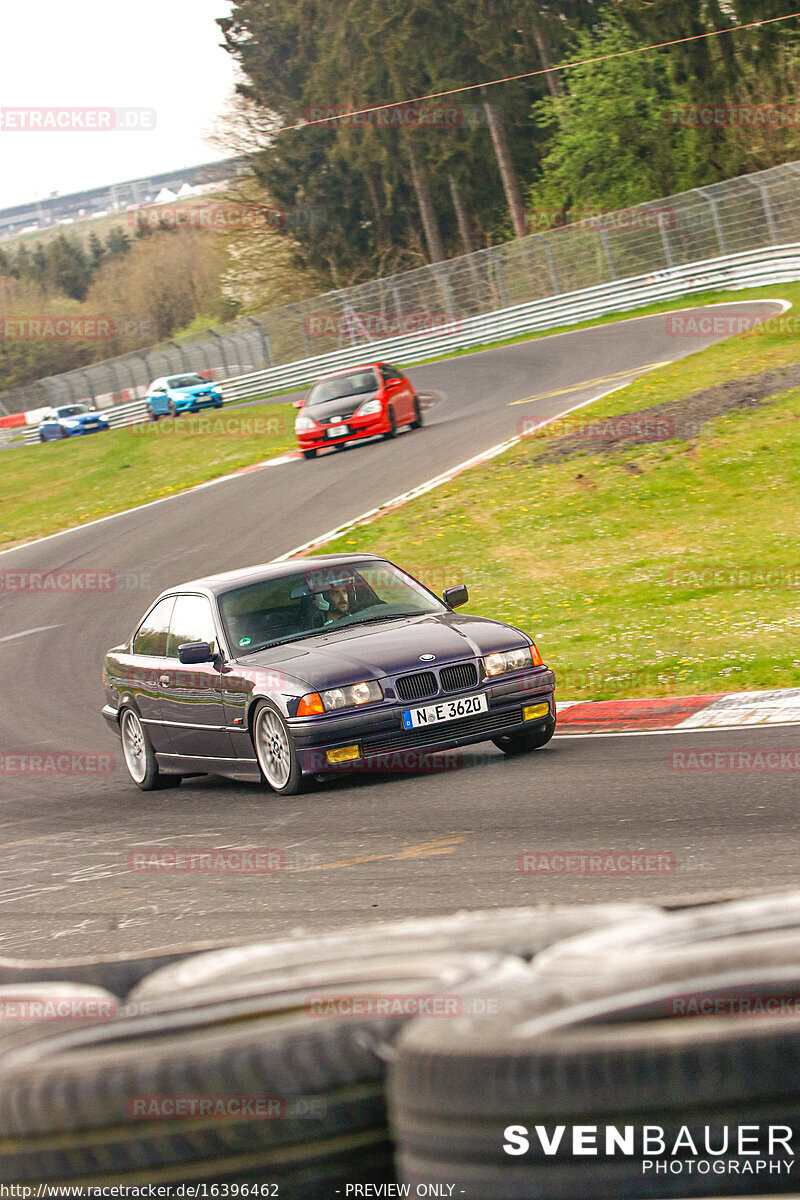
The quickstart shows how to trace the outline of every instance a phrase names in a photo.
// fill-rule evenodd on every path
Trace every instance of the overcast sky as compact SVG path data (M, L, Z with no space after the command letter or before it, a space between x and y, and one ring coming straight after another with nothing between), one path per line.
M136 0L136 4L123 4L116 0L37 0L35 4L11 3L3 6L0 57L0 108L63 107L156 109L156 128L148 132L22 132L0 129L0 207L23 203L56 191L63 194L226 157L225 151L206 141L234 86L234 63L220 46L221 36L214 19L230 13L230 0Z

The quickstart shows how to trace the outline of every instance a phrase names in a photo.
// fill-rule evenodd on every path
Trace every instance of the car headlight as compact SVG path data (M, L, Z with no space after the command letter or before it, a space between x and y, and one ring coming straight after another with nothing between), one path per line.
M321 697L325 711L331 711L360 706L374 701L383 699L383 693L379 684L375 681L363 682L343 688L336 688L322 692Z
M309 417L300 415L296 418L295 425L295 432L299 433L308 432L319 428L318 423Z
M321 693L310 693L300 699L297 716L305 716L357 707L383 698L382 687L375 681L364 681L347 687L330 689Z
M534 664L531 646L503 652L492 653L484 657L483 662L485 676L490 677L527 668L539 664Z
M357 415L373 415L381 413L382 409L382 404L380 400L376 399L372 399L365 402L358 408Z
M77 428L79 425L79 421L75 419L63 419L62 423L65 427L70 428Z

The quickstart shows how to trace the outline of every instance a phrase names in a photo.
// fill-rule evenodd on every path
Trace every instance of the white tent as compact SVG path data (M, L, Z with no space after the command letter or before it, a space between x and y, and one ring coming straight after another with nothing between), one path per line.
M156 204L165 204L173 202L177 199L177 194L164 186L158 194L154 202Z

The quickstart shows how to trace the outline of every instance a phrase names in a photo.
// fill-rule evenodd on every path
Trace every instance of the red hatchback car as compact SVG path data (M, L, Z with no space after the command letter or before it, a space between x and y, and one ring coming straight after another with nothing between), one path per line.
M306 458L314 458L318 451L330 445L340 451L347 442L380 435L386 438L394 438L399 427L407 425L414 429L422 426L422 413L419 399L408 379L396 368L386 363L375 363L326 376L317 382L305 400L297 405L301 410L296 419L295 428L300 448Z

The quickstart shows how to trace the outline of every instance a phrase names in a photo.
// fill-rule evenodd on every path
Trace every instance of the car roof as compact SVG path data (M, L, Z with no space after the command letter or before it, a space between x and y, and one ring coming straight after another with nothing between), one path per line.
M382 556L365 553L312 555L276 562L261 564L246 568L199 578L165 589L161 596L169 595L182 591L199 591L212 596L216 596L240 586L280 577L291 572L292 566L301 571L305 565L325 565L333 567L360 562L382 562L386 561Z
M381 361L354 365L345 369L334 372L327 373L316 380L314 386L319 383L325 380L339 377L360 371L371 369L378 369L382 366L387 365L382 359Z

